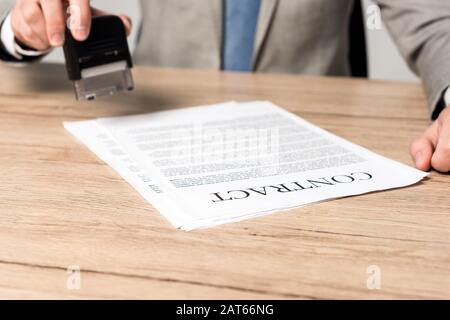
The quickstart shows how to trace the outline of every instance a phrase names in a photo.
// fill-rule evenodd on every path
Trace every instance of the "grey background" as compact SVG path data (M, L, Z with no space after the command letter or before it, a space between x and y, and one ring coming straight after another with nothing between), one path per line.
M400 55L384 25L380 30L367 30L367 41L369 60L369 73L371 79L392 80L417 81L417 77L410 71ZM135 26L139 25L141 19L138 0L92 0L92 5L102 9L110 11L114 13L125 13L131 17ZM63 56L61 50L57 49L44 60L50 62L63 63ZM0 12L4 12L13 1L9 0L0 0ZM137 28L134 28L130 40L130 46L132 50L135 47L136 33ZM366 12L366 7L371 4L369 0L363 0L364 6L364 15Z

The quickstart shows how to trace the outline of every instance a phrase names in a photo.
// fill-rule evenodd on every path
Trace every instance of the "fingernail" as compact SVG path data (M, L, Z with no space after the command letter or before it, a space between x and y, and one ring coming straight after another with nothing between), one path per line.
M414 158L416 165L417 166L418 166L422 163L423 157L422 152L419 152L415 154Z
M62 45L64 41L64 37L63 34L59 33L56 33L51 36L51 42L53 46L60 46Z
M87 38L88 36L88 31L86 27L80 27L75 30L75 31L78 37L83 40Z

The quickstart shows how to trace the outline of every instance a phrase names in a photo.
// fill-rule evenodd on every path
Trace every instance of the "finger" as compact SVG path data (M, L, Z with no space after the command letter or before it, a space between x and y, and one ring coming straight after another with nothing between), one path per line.
M64 41L65 20L64 19L63 4L61 0L42 0L40 2L45 21L48 39L51 45L55 47L63 45Z
M91 10L89 0L69 0L70 7L69 8L71 14L70 19L71 23L70 24L71 31L74 38L79 41L85 41L89 35L90 31L91 23Z
M450 112L448 115L442 114L440 118L436 121L439 126L439 137L438 142L432 159L432 163L433 168L441 172L450 172Z
M49 45L47 41L42 39L25 20L23 15L20 11L15 17L16 22L18 31L15 31L15 35L19 42L33 49L38 50L43 50L47 49ZM44 30L44 36L45 34L45 28Z
M118 17L121 18L122 21L125 27L125 30L128 37L131 33L132 29L132 22L131 18L126 15L122 14L119 14Z
M431 165L431 161L433 153L437 139L437 123L433 123L424 133L424 134L413 142L410 147L410 153L415 163L416 167L420 170L426 171L430 169Z
M117 16L121 19L124 25L126 32L126 34L129 36L131 34L132 26L132 22L131 18L126 15L122 14L118 14ZM94 16L100 16L111 15L111 13L106 12L102 10L95 8L91 8L93 17Z
M33 44L32 48L39 50L45 50L49 48L50 44L48 40L46 32L45 19L40 7L37 3L28 3L21 11L21 17L23 23L27 24L34 34L30 33L30 36L32 36Z

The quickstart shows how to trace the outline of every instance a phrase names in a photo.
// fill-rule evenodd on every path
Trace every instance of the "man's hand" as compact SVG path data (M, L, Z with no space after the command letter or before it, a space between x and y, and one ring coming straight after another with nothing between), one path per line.
M450 107L446 107L441 113L436 121L429 127L427 129L420 138L416 139L411 145L410 152L416 164L416 167L421 170L426 171L432 167L436 170L445 173L450 172Z
M70 28L75 39L81 41L86 40L90 32L91 20L91 16L96 16L107 15L107 13L90 7L89 0L17 0L11 15L12 28L18 41L31 48L42 51L54 47L58 47L64 45L67 6L70 6L71 17L72 21ZM124 15L119 15L125 26L128 35L131 30L131 20Z

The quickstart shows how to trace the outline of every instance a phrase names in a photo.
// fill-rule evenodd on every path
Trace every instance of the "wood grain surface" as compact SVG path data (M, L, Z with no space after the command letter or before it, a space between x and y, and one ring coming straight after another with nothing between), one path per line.
M63 66L42 64L24 68L0 67L0 278L0 298L109 298L240 299L393 298L450 298L450 176L434 173L420 184L407 188L326 202L246 221L189 233L175 229L110 168L64 130L61 122L107 116L143 113L232 100L269 100L332 132L390 158L412 165L408 152L408 143L429 124L423 91L420 85L348 79L280 75L223 73L212 71L135 68L136 91L89 103L76 103ZM367 289L367 267L377 265L381 271L381 289ZM74 265L81 268L81 288L73 291L67 285L68 267Z

